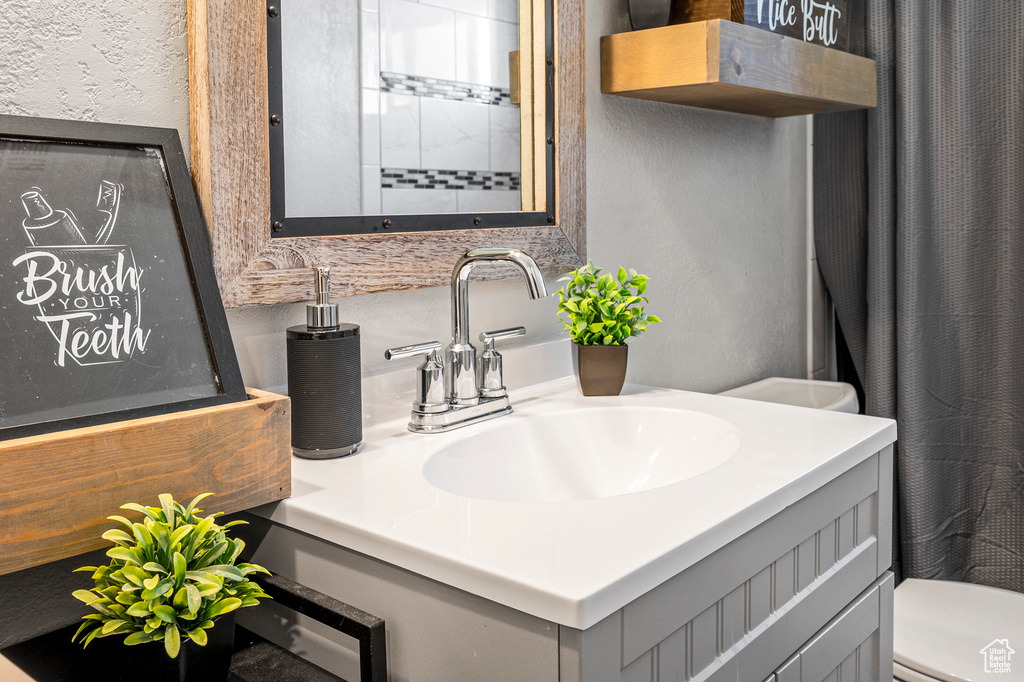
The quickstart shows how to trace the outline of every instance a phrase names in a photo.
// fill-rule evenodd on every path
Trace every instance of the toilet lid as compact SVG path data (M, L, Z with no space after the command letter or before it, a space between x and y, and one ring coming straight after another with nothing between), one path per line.
M721 395L813 408L852 413L858 413L859 407L856 391L852 385L842 382L773 377L722 392Z
M894 661L906 667L945 682L973 682L996 679L1006 682L1024 682L1024 594L961 582L907 579L896 588L894 599Z

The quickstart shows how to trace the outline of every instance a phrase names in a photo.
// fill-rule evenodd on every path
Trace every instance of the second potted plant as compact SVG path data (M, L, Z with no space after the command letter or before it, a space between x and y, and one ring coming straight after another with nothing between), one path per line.
M234 521L221 526L214 522L220 512L203 517L196 505L211 493L196 496L186 508L167 494L159 495L160 507L148 507L130 502L120 508L144 514L140 523L118 516L107 517L126 527L107 531L101 536L115 544L107 553L110 565L83 567L75 570L92 572L94 588L76 590L73 595L94 609L73 637L87 646L95 639L124 635L124 643L132 648L122 653L107 651L105 657L116 656L123 665L104 674L109 679L196 681L227 679L233 646L233 612L240 607L254 606L269 596L248 576L269 571L257 565L236 562L245 545L241 539L229 539L225 530L244 521Z
M628 357L627 339L644 334L648 325L662 321L657 316L645 314L644 307L648 300L645 295L648 277L620 267L615 278L610 274L601 275L601 270L589 260L587 264L557 281L568 283L554 295L559 297L558 313L565 329L569 331L572 342L573 367L581 393L586 396L618 395L624 382Z

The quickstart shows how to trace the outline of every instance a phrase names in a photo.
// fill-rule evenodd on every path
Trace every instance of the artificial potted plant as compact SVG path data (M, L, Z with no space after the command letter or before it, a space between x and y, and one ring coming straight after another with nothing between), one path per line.
M643 334L649 324L660 322L658 316L645 314L644 306L649 300L644 296L647 287L648 277L620 267L616 278L609 274L600 275L601 270L590 262L557 281L567 283L564 289L555 292L559 299L558 313L565 329L569 331L572 342L572 361L579 389L586 396L618 395L624 382L628 356L627 339Z
M203 516L197 504L212 493L197 495L186 508L174 500L170 494L159 494L160 507L147 507L133 502L120 508L143 513L142 522L133 522L121 516L107 517L127 527L108 530L101 536L116 545L106 553L111 560L109 565L81 567L75 571L91 571L95 585L91 590L77 589L73 595L94 609L72 638L88 646L94 639L124 635L125 651L105 651L104 660L116 656L120 662L114 670L105 660L105 671L123 671L127 680L225 680L228 676L234 636L234 610L258 604L260 598L270 598L248 575L269 572L254 563L235 563L245 546L242 540L227 537L227 528L246 522L236 520L221 526L214 522L221 512ZM106 679L121 679L105 672Z

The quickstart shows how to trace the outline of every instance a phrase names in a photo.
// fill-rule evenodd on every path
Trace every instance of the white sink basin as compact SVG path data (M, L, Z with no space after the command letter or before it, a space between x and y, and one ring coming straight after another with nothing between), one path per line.
M469 435L433 454L424 464L423 473L428 482L446 492L472 498L505 502L545 502L576 501L612 497L659 488L695 477L724 463L739 450L741 440L736 429L724 419L698 412L671 408L617 406L545 413L524 418L509 418L502 424Z
M364 427L364 446L357 455L336 460L292 460L292 496L253 512L310 537L283 544L282 554L320 563L322 555L305 542L316 538L547 621L584 631L870 457L895 439L895 421L654 387L627 386L620 396L600 399L581 396L571 375L510 391L514 414L452 432L428 435L410 433L406 428L413 386L407 370L368 379L392 416ZM541 368L558 365L532 347L512 348L527 353L514 363L505 355L506 366ZM364 388L364 409L377 409ZM558 357L568 358L568 348L558 347Z

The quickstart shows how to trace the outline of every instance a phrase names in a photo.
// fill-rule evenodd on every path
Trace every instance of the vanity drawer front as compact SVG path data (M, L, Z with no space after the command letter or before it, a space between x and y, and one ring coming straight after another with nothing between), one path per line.
M694 625L696 654L712 650L718 659L752 631L762 631L791 610L801 610L800 604L827 583L833 592L841 585L844 599L836 603L827 595L816 596L835 608L829 615L811 624L767 670L748 679L763 678L838 611L883 573L890 566L891 488L891 448L882 450L688 569L622 608L622 662L624 667L687 625ZM720 637L716 636L709 647L702 647L700 636L711 617L707 611L718 612ZM692 661L693 675L712 662Z
M894 580L892 572L887 573L843 610L776 671L775 678L777 682L875 682L892 679L892 609Z

